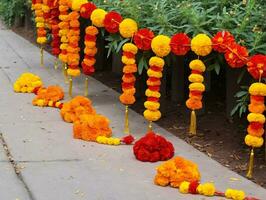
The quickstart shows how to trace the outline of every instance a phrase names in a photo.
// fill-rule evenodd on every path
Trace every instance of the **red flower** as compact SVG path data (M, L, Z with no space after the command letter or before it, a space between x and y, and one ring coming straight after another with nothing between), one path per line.
M222 31L218 32L212 39L213 47L213 49L221 53L225 53L227 49L227 46L232 45L230 44L235 43L235 40L233 36L230 32L226 31Z
M123 20L122 16L118 13L114 11L112 11L107 14L106 15L104 21L104 26L106 30L110 33L115 33L119 31L119 25L122 21Z
M122 142L128 145L133 143L135 139L132 135L130 135L123 137L121 140Z
M174 54L179 55L185 55L190 49L190 39L186 34L182 33L178 33L174 35L171 39L170 46L171 46L171 50Z
M81 6L80 13L81 17L88 19L90 19L91 13L97 8L95 4L91 2L87 2L89 3L86 3Z
M133 148L134 154L138 160L145 162L154 162L167 160L173 157L174 153L174 146L163 137L152 132L150 132L136 142Z
M266 56L261 54L257 54L257 55L252 56L247 63L247 69L248 71L254 79L259 79L260 77L260 69L261 71L261 78L265 78L266 76Z
M230 44L227 49L225 54L225 58L228 64L233 68L239 68L243 67L246 63L248 58L248 50L244 47L236 43L232 43L234 44Z
M189 193L193 194L197 194L197 187L199 186L199 182L198 181L194 181L190 183L189 188Z
M89 66L84 63L80 64L82 65L83 73L86 75L90 75L94 73L95 71L95 70L94 66Z
M135 33L134 38L134 42L137 47L142 50L150 50L151 48L151 42L154 37L154 33L149 29L147 28L143 28L145 29L141 29Z

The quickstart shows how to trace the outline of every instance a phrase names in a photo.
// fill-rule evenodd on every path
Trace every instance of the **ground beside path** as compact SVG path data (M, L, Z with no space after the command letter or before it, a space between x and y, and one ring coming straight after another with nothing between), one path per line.
M125 146L113 147L80 141L72 139L72 124L68 124L62 121L58 110L51 108L41 108L31 106L33 94L15 94L12 90L12 84L20 74L27 71L39 74L46 85L58 84L67 91L67 87L64 83L62 75L60 70L54 71L53 66L54 58L45 52L45 68L39 67L39 49L9 30L1 29L0 34L0 81L1 85L0 94L0 132L2 136L0 151L0 167L1 171L0 180L0 199L7 200L100 200L143 200L150 199L157 200L166 199L170 200L183 199L206 199L201 196L180 195L177 189L159 187L153 184L153 178L155 174L155 168L161 163L143 163L135 160L131 147ZM266 190L226 168L160 127L155 126L155 131L163 135L175 145L176 155L192 160L198 164L202 175L202 182L213 181L220 190L224 190L229 187L245 190L246 193L264 199ZM94 79L90 78L89 83L89 95L97 112L110 118L114 136L123 136L123 120L124 108L119 102L117 93ZM142 116L130 110L131 130L138 139L145 133L147 126ZM83 94L84 76L74 80L74 94ZM11 154L7 157L7 152Z

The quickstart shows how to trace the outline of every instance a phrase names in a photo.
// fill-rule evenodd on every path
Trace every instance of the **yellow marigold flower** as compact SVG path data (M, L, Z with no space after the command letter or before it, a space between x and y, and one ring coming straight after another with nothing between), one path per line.
M239 190L227 189L225 193L226 198L236 200L243 200L245 199L245 195L244 191Z
M159 175L157 174L154 179L154 183L160 186L167 186L169 183L169 179L161 175Z
M247 120L250 122L258 122L262 124L266 123L265 122L265 116L263 114L257 113L249 113L247 117Z
M76 77L80 75L80 69L67 69L67 74L70 76Z
M153 39L151 45L153 51L157 56L162 57L167 56L171 51L170 43L171 39L167 36L163 35L159 35L154 38Z
M42 11L46 13L50 12L50 7L46 5L42 4Z
M68 48L68 44L61 44L60 47L61 50L64 50Z
M185 181L181 183L179 187L180 194L181 193L185 194L189 193L189 187L190 183L186 181Z
M161 112L157 110L158 111L145 110L144 112L144 116L146 120L151 121L156 121L160 119L161 117Z
M197 59L193 60L192 60L189 65L190 69L192 70L196 70L202 72L203 72L207 69L206 68L204 64L201 60Z
M149 66L154 66L158 67L163 68L165 64L165 62L162 58L155 56L154 56L150 58L149 62Z
M145 93L145 94L147 97L151 97L160 98L161 95L160 92L149 90L151 89L147 89Z
M203 184L200 184L197 188L198 193L202 195L209 196L213 196L215 193L215 189L216 191L214 184L212 183L207 183Z
M124 43L122 50L126 52L130 52L134 54L137 54L138 50L137 46L131 43L126 43L125 45Z
M138 26L136 22L136 21L132 20L134 19L127 18L123 20L119 25L119 31L122 37L127 38L132 38L137 31L138 30Z
M161 78L163 76L162 72L158 72L151 69L148 69L147 73L149 77Z
M266 96L266 84L257 82L258 83L253 83L249 88L249 93L252 95Z
M131 65L135 64L136 60L132 58L129 58L125 56L122 56L122 63L124 63L126 65Z
M191 74L188 79L189 79L190 82L197 83L202 83L204 81L204 77L202 75L198 74Z
M159 102L147 101L144 103L144 105L146 109L154 111L159 110L160 106L160 103Z
M42 17L36 17L35 20L35 22L44 22L44 18Z
M262 146L264 141L265 140L261 137L258 137L250 135L246 135L245 140L246 145L250 146L251 147L258 148Z
M38 22L37 24L36 22L36 27L39 28L45 27L45 24L42 22Z
M72 10L75 11L80 11L81 6L86 3L88 3L88 0L72 0Z
M104 23L105 15L107 14L106 11L105 11L102 9L96 9L92 12L91 17L92 24L96 26L97 27L104 27Z
M197 55L201 56L205 56L211 53L212 49L212 42L210 38L205 34L197 34L191 41L191 47L192 51L194 51Z
M205 85L201 83L191 83L189 86L189 90L192 91L197 91L204 92L205 90Z
M37 40L38 45L39 44L43 44L46 43L47 40L46 37L38 37Z

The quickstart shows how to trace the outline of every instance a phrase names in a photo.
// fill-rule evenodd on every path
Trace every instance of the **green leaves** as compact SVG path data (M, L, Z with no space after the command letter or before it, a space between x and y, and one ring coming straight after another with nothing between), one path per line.
M231 114L231 116L235 115L238 111L238 116L241 118L244 113L246 113L248 106L249 98L248 87L246 86L241 86L241 91L237 92L235 95L235 96L237 99L235 107L233 108L230 114Z

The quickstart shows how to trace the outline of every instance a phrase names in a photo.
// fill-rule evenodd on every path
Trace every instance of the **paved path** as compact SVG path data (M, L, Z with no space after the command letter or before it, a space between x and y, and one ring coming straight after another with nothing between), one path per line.
M11 31L1 29L0 34L0 131L4 137L2 143L6 142L8 148L20 173L16 174L12 165L7 158L4 147L0 146L0 200L148 200L205 199L200 196L181 195L176 189L159 187L153 184L153 178L155 174L155 167L160 163L143 163L135 160L131 147L126 146L112 147L72 139L72 124L67 124L61 120L58 110L51 108L41 108L31 106L33 94L15 94L12 90L12 84L21 73L28 71L40 75L46 85L59 84L67 91L67 87L63 82L63 78L60 70L55 71L52 66L54 58L45 52L45 68L39 67L39 49ZM182 156L192 160L198 164L202 175L202 181L214 181L219 189L223 190L228 187L243 189L249 194L265 200L266 190L231 171L158 126L154 129L173 142L176 150L176 155ZM123 129L122 125L124 109L118 100L118 94L95 79L90 78L89 95L98 113L104 114L112 120L111 124L115 136L122 136ZM141 115L130 111L131 127L136 137L144 135L147 125ZM84 77L74 80L74 94L82 94ZM233 181L229 178L236 178L238 181Z

